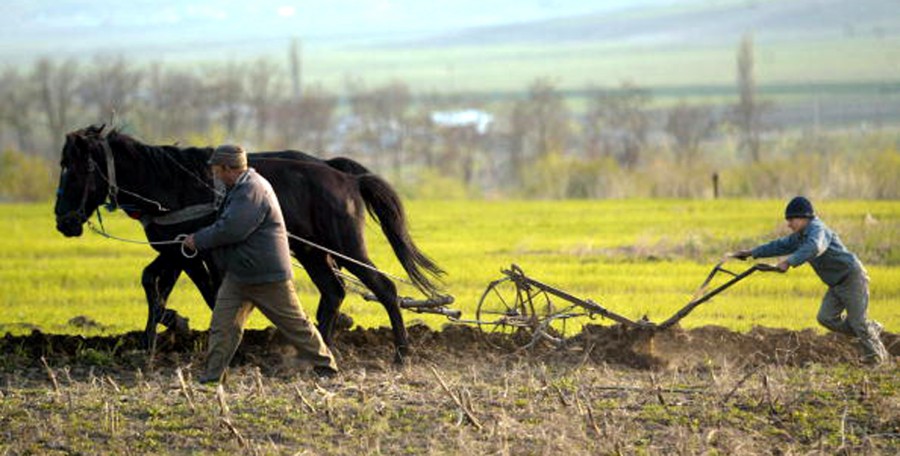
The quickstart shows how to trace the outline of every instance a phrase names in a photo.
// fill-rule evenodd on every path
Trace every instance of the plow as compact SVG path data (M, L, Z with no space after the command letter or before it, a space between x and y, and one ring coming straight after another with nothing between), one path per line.
M524 347L529 347L543 340L557 346L563 346L570 329L580 329L584 322L599 318L611 321L628 328L657 332L673 327L689 315L698 307L757 272L784 272L775 266L759 262L737 272L725 268L727 258L714 265L688 302L668 318L658 323L646 318L634 319L608 309L593 299L580 297L527 275L522 268L515 264L501 270L503 277L489 283L479 299L474 319L463 319L461 311L447 307L453 303L453 296L438 296L420 300L406 297L401 298L400 307L409 311L442 315L455 323L476 325L484 332L524 333L529 336ZM364 294L365 299L374 300L374 296Z

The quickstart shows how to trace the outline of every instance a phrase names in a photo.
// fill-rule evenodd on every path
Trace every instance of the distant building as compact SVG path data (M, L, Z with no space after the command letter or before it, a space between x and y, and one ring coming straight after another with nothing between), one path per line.
M467 110L447 111L440 111L432 112L430 116L432 122L437 126L453 128L470 127L474 129L479 135L483 135L487 133L494 120L494 116L484 111L473 109L465 109Z

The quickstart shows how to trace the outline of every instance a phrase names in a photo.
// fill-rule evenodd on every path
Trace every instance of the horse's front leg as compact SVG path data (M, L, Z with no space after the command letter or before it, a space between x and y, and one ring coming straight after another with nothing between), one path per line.
M203 298L210 310L214 309L217 293L222 281L222 279L215 269L213 264L205 262L199 258L187 260L183 266L184 271L197 287Z
M178 315L174 310L166 309L167 300L182 270L178 265L168 260L165 255L160 255L145 268L142 275L142 285L146 295L148 306L148 315L144 337L144 347L150 349L154 347L156 339L157 325L162 324L169 328L173 328L180 332L188 332L188 320Z

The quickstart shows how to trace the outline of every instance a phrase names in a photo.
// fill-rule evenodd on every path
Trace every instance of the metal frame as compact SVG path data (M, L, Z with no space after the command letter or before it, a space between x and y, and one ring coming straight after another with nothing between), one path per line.
M550 333L551 324L555 321L586 316L592 318L598 316L609 319L628 327L651 330L664 330L676 324L702 304L758 271L771 272L785 272L772 265L760 263L754 265L737 274L723 267L725 260L715 265L695 294L694 298L669 318L658 324L645 319L634 320L609 310L592 300L580 298L570 293L527 276L519 266L514 264L508 269L501 269L503 277L490 283L478 303L476 323L483 327L531 330L533 334L529 347L542 338L560 345L564 339ZM500 317L492 320L485 320L485 316L492 313L484 308L495 295L510 311L501 313ZM512 283L516 289L510 305L497 291L497 287L508 282ZM730 280L712 289L707 291L708 286L719 273L733 276ZM535 299L543 295L548 301L547 310L541 314L534 306ZM554 309L549 299L551 295L570 304L566 308Z

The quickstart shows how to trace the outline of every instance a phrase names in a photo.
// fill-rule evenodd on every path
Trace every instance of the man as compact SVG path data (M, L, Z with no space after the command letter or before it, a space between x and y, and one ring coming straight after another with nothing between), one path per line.
M867 272L858 258L846 249L835 232L831 230L816 216L811 201L799 195L791 200L785 209L785 217L792 234L749 250L738 251L733 255L741 260L749 257L762 258L790 255L777 264L783 272L808 262L820 278L829 288L822 302L817 318L819 323L830 330L858 338L864 354L863 362L875 365L881 364L890 357L880 339L882 327L877 321L867 319L869 293Z
M240 146L224 145L216 148L209 161L215 178L225 184L227 192L217 219L213 224L187 237L184 244L190 249L211 250L216 263L224 272L224 280L218 292L210 326L206 371L200 379L200 383L216 383L222 381L226 370L242 338L243 327L254 306L259 308L299 351L299 355L311 359L316 375L331 376L338 372L335 360L316 328L308 319L300 306L295 292L286 229L279 203L269 182L248 166L246 153Z

